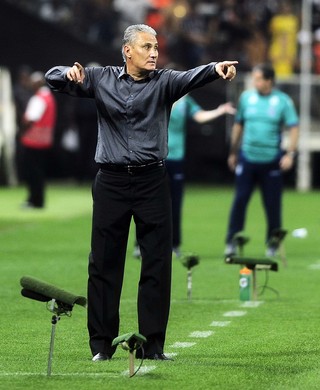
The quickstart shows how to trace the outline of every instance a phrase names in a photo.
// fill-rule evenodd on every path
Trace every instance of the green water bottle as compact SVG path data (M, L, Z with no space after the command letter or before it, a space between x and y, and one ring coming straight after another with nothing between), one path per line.
M245 267L240 270L240 278L239 282L240 290L240 300L243 301L250 301L251 299L251 277L252 271L250 270L246 267Z

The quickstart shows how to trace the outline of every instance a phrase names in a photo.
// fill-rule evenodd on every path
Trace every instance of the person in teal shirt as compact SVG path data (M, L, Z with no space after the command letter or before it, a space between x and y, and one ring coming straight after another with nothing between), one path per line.
M170 118L168 130L168 144L169 152L166 161L166 165L170 180L172 203L173 241L172 244L173 248L173 252L178 258L181 253L180 247L182 239L181 229L183 194L185 177L184 168L186 136L187 122L192 120L200 124L208 122L217 118L225 114L235 114L235 108L228 102L223 104L212 110L203 110L200 106L190 95L186 95L175 103L173 106Z
M266 242L267 246L266 256L274 256L278 248L270 244L271 235L277 229L281 229L282 221L281 209L282 191L282 173L292 168L297 148L299 132L298 123L298 116L292 99L285 93L275 88L275 71L269 64L259 64L253 68L252 77L254 88L243 92L240 97L231 136L231 145L228 163L231 170L235 172L235 182L236 190L230 214L226 241L225 256L237 253L233 240L234 235L244 229L247 206L256 184L260 187L267 220ZM289 144L286 152L281 149L282 134L285 127L289 130Z
M182 238L181 229L183 194L185 177L184 166L186 143L187 125L188 121L192 120L199 124L206 123L219 117L225 114L234 114L236 110L230 102L225 103L220 105L216 108L211 110L203 110L201 106L189 95L185 95L175 103L172 108L168 129L168 146L169 152L166 161L166 165L170 180L172 204L173 237L172 246L173 252L178 258L182 254L180 249ZM139 258L140 256L140 250L136 241L133 256Z

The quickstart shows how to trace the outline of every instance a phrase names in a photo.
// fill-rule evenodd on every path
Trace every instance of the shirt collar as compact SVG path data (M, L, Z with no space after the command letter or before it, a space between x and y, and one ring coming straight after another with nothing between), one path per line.
M118 77L118 79L124 78L125 77L129 77L128 73L126 71L126 66L123 66ZM151 71L148 76L144 79L139 81L147 80L148 78L150 79L154 78L155 74L156 71Z

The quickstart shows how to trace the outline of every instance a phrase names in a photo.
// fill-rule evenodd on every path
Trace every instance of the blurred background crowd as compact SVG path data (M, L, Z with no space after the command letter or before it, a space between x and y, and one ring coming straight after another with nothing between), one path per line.
M33 71L44 71L57 64L68 65L77 60L87 64L94 61L103 65L121 65L121 42L124 29L130 24L145 23L157 29L160 48L158 68L174 64L185 69L220 59L238 60L239 79L256 64L268 61L273 64L278 80L289 80L300 74L301 24L302 0L34 0L4 0L7 6L18 12L19 22L10 24L5 33L11 37L18 32L18 39L23 46L3 43L3 53L7 51L6 59L0 65L8 68L12 82L15 107L18 126L31 93L28 87L28 78ZM51 167L51 177L75 177L81 182L92 178L96 169L93 158L96 139L95 120L95 108L88 101L76 102L71 100L60 102L58 97L58 117L55 135L54 162ZM194 124L190 124L189 145L192 144L193 164L187 167L187 176L194 179L225 182L232 179L226 168L226 159L228 148L228 128L230 124L224 118L212 125L203 125L200 130L193 130ZM205 107L218 105L227 100L235 100L244 85L237 82L232 92L215 85L193 96ZM312 45L311 71L315 76L320 74L320 0L312 0L312 17L311 21ZM199 172L205 172L208 166L210 174L194 177L193 168L197 161L205 167ZM289 86L292 97L298 103L296 90ZM222 128L218 136L212 127ZM319 112L318 107L314 107L314 111ZM10 63L11 57L17 57Z
M301 0L138 0L35 0L31 2L26 0L7 0L31 13L70 32L79 38L97 45L108 46L109 50L119 50L124 29L130 24L145 23L155 28L159 35L161 53L159 67L163 66L169 62L178 62L187 68L211 61L215 58L238 58L241 70L247 70L257 63L271 60L277 68L277 76L288 76L300 70L298 61ZM314 34L314 73L320 73L319 59L320 25L320 0L313 0L312 21L312 30Z

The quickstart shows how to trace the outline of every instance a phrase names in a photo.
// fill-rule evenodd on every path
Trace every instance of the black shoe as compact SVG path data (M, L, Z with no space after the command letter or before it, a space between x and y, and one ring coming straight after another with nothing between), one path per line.
M92 361L96 362L97 361L101 361L110 360L111 358L110 356L104 353L97 353L97 354L93 356Z
M173 361L173 359L169 357L168 357L162 353L154 353L156 354L146 355L145 355L144 359L155 360L166 360Z

